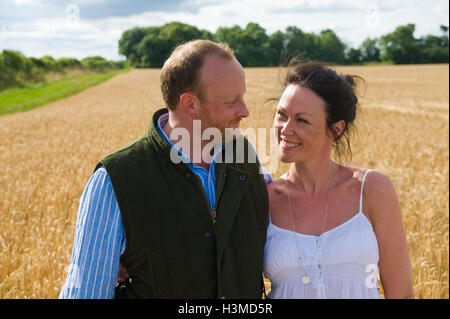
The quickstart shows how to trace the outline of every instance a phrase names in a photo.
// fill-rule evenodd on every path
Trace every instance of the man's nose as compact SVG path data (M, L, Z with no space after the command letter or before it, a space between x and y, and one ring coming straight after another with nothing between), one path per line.
M249 116L249 112L245 102L243 101L242 101L240 110L239 111L238 116L242 118L245 118Z

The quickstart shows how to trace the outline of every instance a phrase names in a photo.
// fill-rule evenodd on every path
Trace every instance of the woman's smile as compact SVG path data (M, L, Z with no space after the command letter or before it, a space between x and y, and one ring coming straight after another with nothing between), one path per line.
M290 141L288 141L283 139L280 141L280 145L283 150L288 151L292 150L302 145L302 143L297 143Z

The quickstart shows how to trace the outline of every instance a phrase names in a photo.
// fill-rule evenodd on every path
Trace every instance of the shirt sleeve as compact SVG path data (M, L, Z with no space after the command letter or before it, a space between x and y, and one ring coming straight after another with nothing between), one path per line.
M273 177L272 176L266 169L262 163L254 146L250 140L248 140L249 145L252 147L254 152L255 152L258 162L260 166L259 171L260 174L262 174L265 182L267 184L271 183L273 181Z
M68 270L68 276L58 298L65 299L114 299L114 291L119 265L120 256L125 247L125 235L118 205L110 179L105 169L101 167L91 176L81 197L80 202L72 251L71 261Z
M271 174L266 170L264 166L260 163L260 174L262 174L265 182L267 184L271 183L273 180L273 178Z

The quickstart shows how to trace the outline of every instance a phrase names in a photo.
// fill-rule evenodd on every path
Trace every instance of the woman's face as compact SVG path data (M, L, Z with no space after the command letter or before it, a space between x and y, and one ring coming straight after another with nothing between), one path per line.
M278 141L279 159L284 162L288 163L299 162L307 162L325 156L329 157L333 141L333 137L326 124L326 102L313 91L309 89L295 84L290 84L284 91L279 102L274 120L273 127L277 130L278 136Z

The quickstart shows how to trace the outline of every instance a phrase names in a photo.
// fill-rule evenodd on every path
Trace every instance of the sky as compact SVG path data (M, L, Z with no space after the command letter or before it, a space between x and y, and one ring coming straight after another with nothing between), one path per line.
M50 55L56 58L65 57L73 57L79 59L89 56L99 55L111 60L125 60L118 52L118 41L125 30L135 27L160 26L168 22L177 21L185 23L214 32L220 27L229 27L238 25L244 28L250 22L258 23L269 35L276 31L284 31L289 26L295 26L306 32L318 33L325 29L332 29L342 41L351 47L357 47L368 37L374 38L394 31L397 26L412 23L416 25L415 38L428 34L440 35L440 25L449 25L449 5L447 0L424 1L420 0L351 0L155 0L4 0L0 0L0 51L4 49L18 50L27 56L39 57Z

